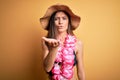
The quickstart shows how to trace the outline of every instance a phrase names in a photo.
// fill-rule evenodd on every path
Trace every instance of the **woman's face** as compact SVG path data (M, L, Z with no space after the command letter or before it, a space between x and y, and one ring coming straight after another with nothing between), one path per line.
M58 32L66 32L68 28L68 25L69 21L68 17L65 13L61 11L62 12L57 12L55 16L54 23L55 21L55 26Z

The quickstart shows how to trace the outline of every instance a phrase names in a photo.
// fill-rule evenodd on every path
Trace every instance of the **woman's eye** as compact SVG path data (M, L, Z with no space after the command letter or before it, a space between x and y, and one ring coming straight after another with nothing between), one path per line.
M66 20L68 18L64 17L63 16L63 20Z
M55 21L59 19L57 18L54 19Z

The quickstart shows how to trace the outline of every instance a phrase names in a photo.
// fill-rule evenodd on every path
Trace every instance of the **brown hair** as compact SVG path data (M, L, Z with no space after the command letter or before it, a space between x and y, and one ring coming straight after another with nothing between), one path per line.
M68 29L67 28L67 33L71 35L74 35L72 30L71 23L71 18L69 14L65 11L61 10L54 12L51 16L49 22L49 23L46 29L48 30L47 38L52 38L56 39L56 30L55 32L56 29L54 21L56 13L59 12L64 12L67 16L69 20Z

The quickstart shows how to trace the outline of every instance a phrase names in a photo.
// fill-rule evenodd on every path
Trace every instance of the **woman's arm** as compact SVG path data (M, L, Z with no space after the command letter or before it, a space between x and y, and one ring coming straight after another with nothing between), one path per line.
M81 80L85 80L85 75L83 61L83 43L81 41L77 41L76 47L76 51L77 65L77 69L78 79Z
M50 72L53 66L55 59L58 48L59 43L58 42L57 40L53 39L49 39L44 37L42 40L42 46L43 56L44 54L43 59L44 67L47 72ZM44 43L47 42L50 47L50 49L48 49L48 46Z

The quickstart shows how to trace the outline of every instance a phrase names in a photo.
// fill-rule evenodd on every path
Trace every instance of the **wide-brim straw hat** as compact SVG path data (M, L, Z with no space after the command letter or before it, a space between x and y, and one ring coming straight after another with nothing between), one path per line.
M70 15L71 19L71 22L72 30L75 30L79 25L81 18L73 13L71 9L67 6L62 4L55 4L57 5L53 5L48 8L44 16L41 18L40 19L41 24L44 29L47 30L47 28L51 15L55 12L61 10L59 11L63 10L61 11L65 11Z

